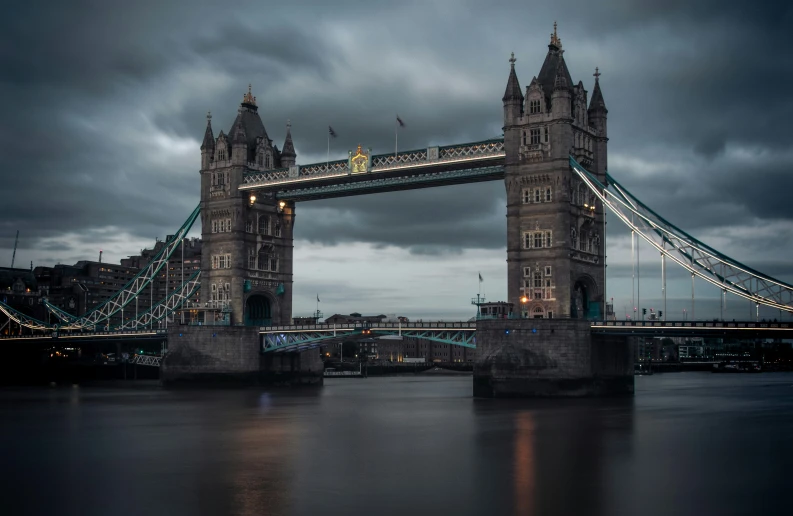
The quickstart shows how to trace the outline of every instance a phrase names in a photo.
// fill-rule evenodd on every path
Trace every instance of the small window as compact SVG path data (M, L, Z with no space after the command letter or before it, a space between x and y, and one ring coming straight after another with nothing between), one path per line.
M537 189L534 189L534 202L537 203L541 202L541 191L538 187Z
M231 232L231 219L226 219L226 232Z
M535 128L530 130L531 138L531 145L535 145L540 143L540 130L539 128Z
M524 267L523 274L525 276L529 276L531 273L531 268L529 267Z
M217 220L213 220L212 223L212 233L217 233L218 231L218 225Z
M274 229L274 236L277 237L281 237L281 226L279 222L276 222Z
M259 219L259 224L258 231L260 234L269 235L269 218L265 216L261 216Z
M549 129L546 125L544 128L544 143L548 143L549 141Z
M551 187L546 187L545 194L545 202L551 202L552 198L552 192Z
M534 235L534 246L535 248L539 248L543 247L542 238L543 240L543 234L540 232L536 232Z
M552 267L550 266L545 266L545 276L550 277L552 274Z
M523 131L522 134L522 145L524 145L525 147L527 140L527 136L526 131Z
M247 221L246 224L246 229L245 229L247 233L252 233L252 223L251 221Z
M545 239L546 247L551 247L552 245L552 233L551 231L547 231L545 235Z
M530 114L535 114L540 113L541 108L540 105L540 100L531 100L530 103Z
M529 189L524 189L522 193L523 193L522 200L523 204L527 204L531 202L531 193Z

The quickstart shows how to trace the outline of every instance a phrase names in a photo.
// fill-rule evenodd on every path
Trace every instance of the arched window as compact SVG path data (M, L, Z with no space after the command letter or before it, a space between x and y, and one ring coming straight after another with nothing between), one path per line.
M546 202L550 202L552 199L552 192L551 187L546 187L545 194L545 200Z
M536 318L543 318L544 312L543 308L538 306L534 308L533 313L533 317Z
M540 188L536 188L535 190L534 188L534 202L537 203L541 202L541 195L542 193Z

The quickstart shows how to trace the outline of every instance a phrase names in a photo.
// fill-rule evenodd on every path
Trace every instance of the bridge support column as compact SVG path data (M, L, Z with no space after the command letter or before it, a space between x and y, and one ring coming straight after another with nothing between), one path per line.
M571 319L505 319L477 321L477 356L474 366L474 397L570 397L632 395L634 390L633 367L633 349L627 337L592 335L589 322Z
M297 353L261 354L259 328L240 326L172 326L168 330L168 352L162 362L160 376L163 385L196 384L271 385L322 384L323 366L317 349Z

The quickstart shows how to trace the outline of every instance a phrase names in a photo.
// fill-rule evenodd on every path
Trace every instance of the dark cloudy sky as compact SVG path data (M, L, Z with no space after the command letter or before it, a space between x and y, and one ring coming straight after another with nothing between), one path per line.
M21 230L17 265L45 265L97 258L100 247L111 261L135 253L177 228L198 202L200 145L207 111L212 110L214 131L229 128L248 83L252 83L268 133L281 147L287 119L291 119L299 164L325 160L328 123L340 134L332 143L331 157L342 157L359 142L383 153L392 149L395 112L408 124L400 135L400 149L491 138L501 134L502 97L513 50L522 87L539 71L555 19L571 75L592 90L594 66L600 66L603 92L609 111L609 162L611 174L668 219L735 258L785 280L792 281L793 219L790 201L793 190L793 88L793 10L789 2L564 0L545 5L523 1L311 2L181 1L22 2L0 20L0 147L0 264L9 265L16 229ZM295 248L295 316L312 312L318 292L324 313L381 312L428 318L468 318L472 313L470 299L478 290L477 272L481 270L488 299L506 298L504 184L479 184L299 204ZM615 221L609 228L609 288L618 312L631 305L630 241ZM660 259L647 247L642 249L642 306L658 306ZM681 273L670 284L669 314L689 306L690 283ZM699 283L696 317L719 314L718 293ZM734 299L727 303L732 317L748 317L748 303Z

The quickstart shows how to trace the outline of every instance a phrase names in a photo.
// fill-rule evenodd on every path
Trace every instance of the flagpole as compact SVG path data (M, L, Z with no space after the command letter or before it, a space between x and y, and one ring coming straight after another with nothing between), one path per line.
M397 120L395 120L395 162L396 162L398 151L398 130L399 126L398 119L398 114L397 116Z
M329 152L330 132L330 125L329 127L327 137L327 147L326 166L326 171L328 171L329 167Z

